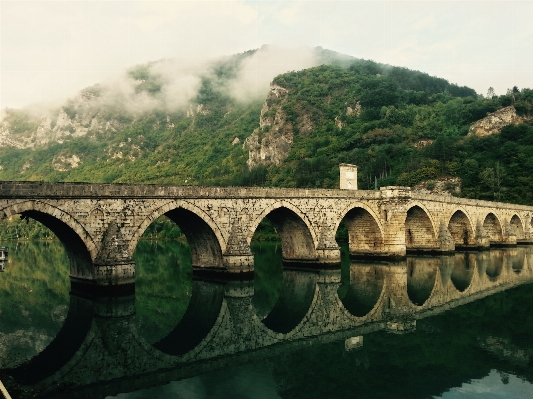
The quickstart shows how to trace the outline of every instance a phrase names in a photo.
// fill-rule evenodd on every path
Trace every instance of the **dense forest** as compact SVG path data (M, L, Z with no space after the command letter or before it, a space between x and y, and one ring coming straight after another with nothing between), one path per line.
M97 114L115 123L120 129L89 131L84 137L66 137L61 143L52 141L42 147L26 148L0 147L0 180L26 180L201 185L308 187L338 188L338 164L347 163L359 165L359 189L375 189L381 186L394 185L434 187L436 180L448 177L458 178L460 187L447 187L457 196L533 205L533 178L530 172L533 162L533 90L515 87L497 97L492 89L484 96L467 87L461 87L424 73L369 61L343 57L319 48L325 65L278 75L272 83L287 90L286 100L271 105L269 96L260 100L238 101L223 90L238 72L240 63L253 52L230 57L212 67L212 73L203 77L192 108L194 112L153 110L134 114L117 105ZM279 111L283 113L285 128L292 132L292 144L287 156L280 164L264 163L251 168L246 164L249 154L243 143L259 126L260 120ZM504 127L500 133L483 137L467 136L471 125L491 113L512 105L525 123ZM131 69L128 73L138 82L136 90L156 99L165 84L149 63ZM23 133L35 128L35 123L21 112L10 111L4 118ZM1 236L12 238L16 236L47 238L47 233L28 226L20 236L21 229L2 229ZM70 101L62 108L72 119L86 111L87 104ZM74 154L81 158L77 167L61 168L53 166L59 156L68 157ZM146 233L148 237L157 237L162 230L166 238L179 238L180 231L156 226ZM96 87L87 89L92 97L101 95ZM261 131L263 138L268 132L268 126Z

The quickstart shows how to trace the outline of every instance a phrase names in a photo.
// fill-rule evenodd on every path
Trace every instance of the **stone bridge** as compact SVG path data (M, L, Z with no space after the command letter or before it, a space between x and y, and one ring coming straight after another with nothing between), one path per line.
M182 320L166 337L155 343L148 343L140 333L135 316L134 297L90 297L72 293L69 312L62 329L44 351L23 366L0 370L0 378L7 383L9 392L22 392L21 397L35 397L74 398L97 398L154 386L237 364L245 363L308 346L344 339L347 351L363 344L363 335L382 330L396 333L407 333L414 330L419 320L513 287L533 282L533 246L433 257L413 257L385 264L355 263L350 266L350 281L341 285L341 270L317 268L313 271L285 271L282 291L276 304L266 315L259 312L253 304L254 287L251 281L194 281L192 298Z
M452 197L420 194L405 187L385 187L375 191L351 190L213 187L21 182L0 182L0 219L17 214L37 220L52 230L63 243L68 253L72 279L102 285L128 284L134 282L135 266L132 256L145 229L159 216L164 215L176 222L185 235L191 248L193 268L202 272L213 271L244 275L253 272L254 263L250 245L253 235L261 221L266 218L274 225L282 240L282 252L284 261L325 265L339 265L340 251L334 236L342 222L348 229L350 254L355 257L380 258L404 258L408 252L448 253L458 249L478 249L527 243L533 240L533 207Z

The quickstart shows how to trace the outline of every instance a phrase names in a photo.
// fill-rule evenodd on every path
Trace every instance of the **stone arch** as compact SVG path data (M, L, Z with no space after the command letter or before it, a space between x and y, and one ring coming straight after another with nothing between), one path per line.
M452 215L449 220L448 225L448 229L454 240L456 248L461 246L475 244L475 235L472 223L469 216L465 211L461 209L457 209Z
M71 276L83 278L93 278L93 261L97 254L97 247L92 237L83 226L74 218L60 209L49 204L39 201L25 201L4 208L0 210L0 219L16 214L20 214L24 217L31 218L41 223L52 231L62 243L65 248L69 261Z
M348 230L349 244L349 249L351 254L373 254L371 253L382 251L384 246L383 231L374 212L362 203L351 204L351 205L343 210L340 215L343 216L336 223L335 231L337 230L341 222L344 221Z
M192 265L200 267L203 266L222 267L223 263L223 259L222 255L226 245L226 241L216 223L202 210L189 202L183 201L174 201L168 203L153 211L139 226L135 231L129 244L129 251L133 254L140 238L144 232L154 220L163 215L167 216L178 225L186 237L191 249L192 257Z
M407 250L430 249L438 249L437 237L435 227L433 222L429 215L429 212L420 204L414 204L406 211L405 228L405 242Z
M503 233L502 226L498 218L494 213L490 212L485 218L483 223L483 227L485 231L489 237L491 243L494 242L503 242Z
M246 238L248 243L250 243L254 233L262 219L267 218L274 225L281 238L282 244L282 255L284 260L297 261L309 261L317 259L316 249L317 243L317 239L310 222L303 212L293 205L285 201L281 201L275 203L264 209L262 213L255 219Z
M516 214L515 214L511 217L510 222L510 224L512 232L516 235L517 240L526 238L525 237L525 235L523 226L521 218Z

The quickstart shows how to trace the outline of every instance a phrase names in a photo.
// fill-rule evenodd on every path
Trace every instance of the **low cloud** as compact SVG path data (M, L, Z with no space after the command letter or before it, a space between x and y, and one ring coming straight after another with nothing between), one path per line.
M266 97L270 82L278 75L290 71L306 69L318 65L319 61L314 49L309 47L289 48L284 48L277 46L263 46L251 56L243 61L236 79L231 82L228 89L230 96L237 100L242 102L251 100L255 100Z
M194 104L204 79L211 81L214 89L240 102L254 101L266 98L271 81L278 75L289 71L300 70L320 65L315 49L309 47L289 48L265 45L254 52L244 56L239 62L232 60L231 56L217 59L189 60L168 59L135 66L114 77L91 88L82 90L78 96L71 100L67 101L67 105L77 107L97 107L103 109L119 109L135 114L157 110L168 112L184 111ZM215 72L216 67L225 63L237 66L230 76L220 77ZM96 93L95 97L87 94Z

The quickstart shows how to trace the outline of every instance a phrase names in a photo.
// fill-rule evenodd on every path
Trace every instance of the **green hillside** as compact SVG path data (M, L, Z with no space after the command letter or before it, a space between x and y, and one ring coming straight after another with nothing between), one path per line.
M338 163L350 163L359 165L359 187L364 190L386 185L415 185L425 180L430 188L433 180L445 176L462 178L461 196L533 204L533 181L529 172L533 157L533 126L527 124L505 127L501 134L481 138L465 137L472 123L505 106L514 105L519 115L531 114L532 90L515 88L505 95L484 98L468 87L461 87L420 72L352 58L318 48L316 52L325 65L278 75L272 83L287 90L287 97L281 101L270 97L246 102L236 100L225 90L238 73L241 63L255 51L229 57L212 65L210 72L201 76L201 85L191 106L192 116L184 110L167 111L163 106L143 112L131 113L119 101L112 106L107 103L70 101L62 109L72 119L92 112L105 122L113 123L114 130L93 130L87 123L87 133L82 137L67 136L64 140L30 148L0 147L0 180L26 180L172 184L181 185L253 185L338 188ZM292 135L292 144L285 159L278 165L267 163L248 168L248 148L242 148L245 141L257 128L260 140L268 135L270 126L258 129L264 104L268 110L262 117L284 116L283 129ZM166 83L155 67L156 62L132 68L127 74L136 82L135 91L156 102L162 102ZM6 117L16 134L25 135L40 124L20 111L9 110ZM82 91L82 98L97 99L105 95L99 85ZM57 167L74 155L81 159L77 166Z

